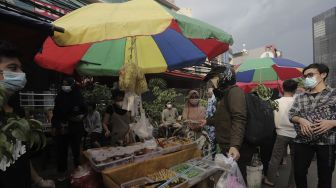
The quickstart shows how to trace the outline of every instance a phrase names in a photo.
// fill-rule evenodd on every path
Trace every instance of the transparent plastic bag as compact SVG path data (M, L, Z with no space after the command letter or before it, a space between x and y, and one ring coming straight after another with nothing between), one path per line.
M221 176L215 186L215 188L246 188L246 186L243 178L238 166L237 162L231 157L227 157L222 154L217 154L216 157L216 164L223 170L224 170L223 174Z
M152 138L153 127L150 123L148 119L146 117L144 112L141 112L141 116L139 120L136 124L132 126L132 128L134 132L139 138L143 139Z

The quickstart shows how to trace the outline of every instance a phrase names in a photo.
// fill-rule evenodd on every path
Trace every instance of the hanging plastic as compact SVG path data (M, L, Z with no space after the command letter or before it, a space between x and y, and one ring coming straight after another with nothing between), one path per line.
M243 178L238 166L237 162L231 157L227 157L222 154L216 154L215 161L218 167L222 169L224 171L215 186L215 188L246 188L246 186Z

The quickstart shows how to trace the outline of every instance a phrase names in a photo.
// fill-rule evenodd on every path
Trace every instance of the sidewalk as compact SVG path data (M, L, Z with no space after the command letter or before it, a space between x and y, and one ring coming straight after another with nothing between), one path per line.
M287 160L287 165L282 165L279 170L280 176L281 177L278 177L276 181L276 186L273 188L286 188L289 176L290 162L291 162L289 158ZM308 172L308 176L307 176L309 188L313 188L317 187L317 168L316 161L312 161L311 165ZM336 173L334 170L333 177L333 186L331 187L336 187ZM262 185L264 186L261 188L271 188L268 186Z

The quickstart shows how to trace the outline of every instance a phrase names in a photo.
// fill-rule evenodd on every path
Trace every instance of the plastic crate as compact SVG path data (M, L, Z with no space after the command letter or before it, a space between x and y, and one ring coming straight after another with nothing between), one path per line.
M156 150L152 151L149 153L148 153L141 155L136 156L135 154L134 158L135 163L136 162L140 162L151 159L154 157L162 155L162 148L157 148Z
M130 163L134 161L134 157L132 154L131 156L123 158L116 160L110 162L97 164L91 159L90 160L91 165L93 168L95 170L99 172L107 168L117 167L118 166Z

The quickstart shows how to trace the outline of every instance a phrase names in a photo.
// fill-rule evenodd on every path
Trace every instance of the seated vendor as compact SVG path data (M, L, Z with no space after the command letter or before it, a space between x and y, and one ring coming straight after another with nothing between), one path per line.
M173 107L172 103L171 102L167 102L166 104L166 108L162 111L162 122L161 126L166 127L181 127L181 126L177 121L179 115L177 109Z

